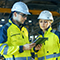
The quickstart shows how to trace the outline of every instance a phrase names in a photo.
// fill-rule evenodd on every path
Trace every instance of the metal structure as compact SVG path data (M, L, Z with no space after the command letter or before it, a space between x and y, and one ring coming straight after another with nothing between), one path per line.
M30 35L37 35L37 31L39 31L39 27L38 20L37 18L41 11L43 10L47 10L51 11L54 17L54 21L55 20L53 24L52 23L52 27L58 30L59 32L60 30L60 0L0 0L0 25L3 24L4 25L7 21L9 17L10 11L11 13L11 8L14 3L18 1L22 1L26 3L28 5L30 13L32 14L30 15L29 15L27 20L26 20L25 24L29 30ZM1 19L5 19L5 21L1 21ZM32 22L29 22L30 19ZM33 32L32 30L33 28Z

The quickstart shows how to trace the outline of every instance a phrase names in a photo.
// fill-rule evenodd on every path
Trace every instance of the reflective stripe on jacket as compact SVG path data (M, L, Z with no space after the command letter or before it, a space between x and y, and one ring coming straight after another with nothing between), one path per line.
M35 58L38 60L40 60L40 58L43 58L41 60L45 59L44 60L52 58L54 58L55 55L55 58L60 56L59 49L59 38L57 34L56 36L56 34L52 32L52 28L50 26L46 31L44 34L41 29L40 33L39 31L39 36L36 38L43 37L47 37L49 39L44 42L46 43L43 43L41 48L36 54L37 56ZM38 59L37 59L37 58L38 58Z
M8 29L4 29L5 24L3 27L1 41L3 42L1 43L0 44L0 52L3 56L4 55L5 58L13 58L13 55L15 58L20 57L27 57L28 60L28 57L31 57L30 50L24 50L23 52L23 45L25 44L29 44L28 32L26 28L24 26L20 25L21 26L16 25L13 21L9 19L9 23L12 24L8 27L6 28Z

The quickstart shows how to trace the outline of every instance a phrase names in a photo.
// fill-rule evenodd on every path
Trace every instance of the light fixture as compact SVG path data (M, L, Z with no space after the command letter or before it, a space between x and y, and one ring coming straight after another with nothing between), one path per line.
M30 38L33 38L33 36L30 36Z
M29 20L29 23L33 22L31 21L33 20Z
M5 19L1 19L1 21L5 21Z
M37 38L37 35L35 35L35 38Z
M0 25L1 28L3 25Z

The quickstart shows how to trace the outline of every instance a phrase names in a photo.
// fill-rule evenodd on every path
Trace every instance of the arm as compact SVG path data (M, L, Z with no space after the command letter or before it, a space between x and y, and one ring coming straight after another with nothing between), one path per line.
M13 54L17 51L19 50L19 46L9 46L6 44L2 44L0 47L0 51L2 55Z
M0 29L1 34L0 35L0 53L3 54L12 54L16 52L17 51L19 51L21 54L23 51L23 46L8 46L7 42L6 44L7 40L7 29L8 27L6 25L4 26ZM6 28L5 29L5 27L6 27Z
M26 44L23 46L8 46L8 44L0 44L0 51L2 55L12 54L12 55L18 51L20 53L22 53L24 49L25 50L29 50L36 45L32 43L30 44Z

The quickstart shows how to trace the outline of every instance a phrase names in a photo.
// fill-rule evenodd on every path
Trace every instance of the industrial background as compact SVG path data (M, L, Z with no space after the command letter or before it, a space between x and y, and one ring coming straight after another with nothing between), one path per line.
M7 23L9 16L9 15L11 12L11 8L14 3L18 1L21 1L27 4L28 7L31 14L31 16L30 14L25 22L25 24L28 29L30 34L30 38L35 37L33 39L38 35L37 31L39 31L39 27L38 20L37 18L41 11L46 10L48 10L52 12L54 19L54 23L52 24L52 28L60 32L60 0L0 0L0 27L1 27L5 24Z

